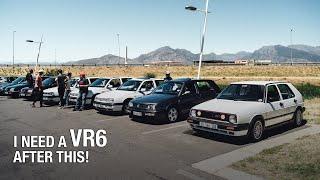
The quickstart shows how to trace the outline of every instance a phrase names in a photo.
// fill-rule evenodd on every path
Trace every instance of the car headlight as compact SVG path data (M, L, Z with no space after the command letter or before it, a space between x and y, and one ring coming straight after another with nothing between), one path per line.
M148 104L148 109L151 110L155 110L156 105L154 104L150 104L149 106Z
M190 116L192 117L196 117L196 110L192 109L190 112Z
M229 118L229 122L233 123L237 123L237 119L236 115L230 115Z
M131 102L129 102L128 105L129 107L133 107L133 103Z
M15 91L15 88L11 88L10 91Z

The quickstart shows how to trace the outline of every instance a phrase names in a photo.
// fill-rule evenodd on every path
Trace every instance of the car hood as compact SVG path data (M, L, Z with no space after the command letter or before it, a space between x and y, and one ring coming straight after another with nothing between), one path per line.
M107 89L103 87L90 87L88 88L89 92L89 93L96 94L105 93L103 92L112 91L109 89Z
M134 102L136 103L147 104L151 103L149 104L157 104L166 102L174 100L178 98L178 96L177 95L163 94L152 94L148 95L141 97L135 99Z
M5 87L8 89L15 88L22 88L27 86L29 86L25 83L21 84L18 84Z
M103 98L111 98L122 101L128 98L133 98L143 96L143 94L136 91L130 91L116 90L112 90L114 91L110 91L103 93L100 94L96 97Z
M265 104L263 102L259 102L239 101L227 100L217 99L213 99L200 104L193 107L192 109L196 109L200 110L217 112L233 114L239 115L252 114L256 114L259 108Z

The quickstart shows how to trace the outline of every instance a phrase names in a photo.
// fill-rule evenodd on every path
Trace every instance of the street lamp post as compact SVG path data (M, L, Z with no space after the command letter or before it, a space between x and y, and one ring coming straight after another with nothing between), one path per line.
M119 64L121 59L120 56L120 35L118 32L117 36L118 44L118 54L119 62L118 62Z
M197 79L200 79L201 66L203 57L204 42L205 38L206 31L207 25L207 17L209 12L208 10L209 0L206 0L206 6L205 10L201 10L195 7L191 6L186 6L185 9L188 10L193 11L197 11L204 12L205 14L203 29L201 40L201 44L199 60L198 72Z
M39 44L37 57L35 69L39 68L38 67L39 58L41 47L43 43L43 36L42 34L40 42L38 42L31 40L26 40L26 42L35 43Z
M290 50L291 64L292 66L293 64L293 55L292 48L293 50L292 45L292 37L293 29L291 29L290 32L290 42L291 46Z
M13 55L12 64L14 69L14 67L15 61L14 63L15 57L15 32L17 31L13 31Z

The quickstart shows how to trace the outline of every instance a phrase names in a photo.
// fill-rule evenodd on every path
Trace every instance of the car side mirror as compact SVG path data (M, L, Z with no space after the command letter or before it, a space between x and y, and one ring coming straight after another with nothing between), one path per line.
M182 94L185 95L183 96L188 95L192 93L189 91L186 91Z
M108 86L107 84L107 88L113 88L113 85L109 84Z

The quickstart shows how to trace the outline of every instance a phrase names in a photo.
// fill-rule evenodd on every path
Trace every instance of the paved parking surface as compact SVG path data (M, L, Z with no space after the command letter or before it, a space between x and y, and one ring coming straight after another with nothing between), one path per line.
M138 122L130 120L127 115L107 114L99 114L93 109L80 112L73 112L71 108L63 109L59 109L55 106L39 108L30 108L30 102L19 99L8 99L0 96L0 179L103 179L221 179L192 168L192 164L215 156L229 152L248 145L242 138L229 138L222 136L215 136L207 134L194 134L185 121L170 124L154 125L147 122ZM14 153L17 149L13 147L13 135L46 135L59 136L64 135L69 138L69 129L84 129L82 128L95 129L93 130L103 129L107 130L108 145L103 148L88 148L89 152L89 162L81 164L51 163L44 164L34 163L16 164L12 163ZM284 133L288 133L297 130L293 129L279 128L268 132L268 138L279 136ZM76 150L84 148L76 148L68 147L64 150ZM58 149L49 149L53 151Z

